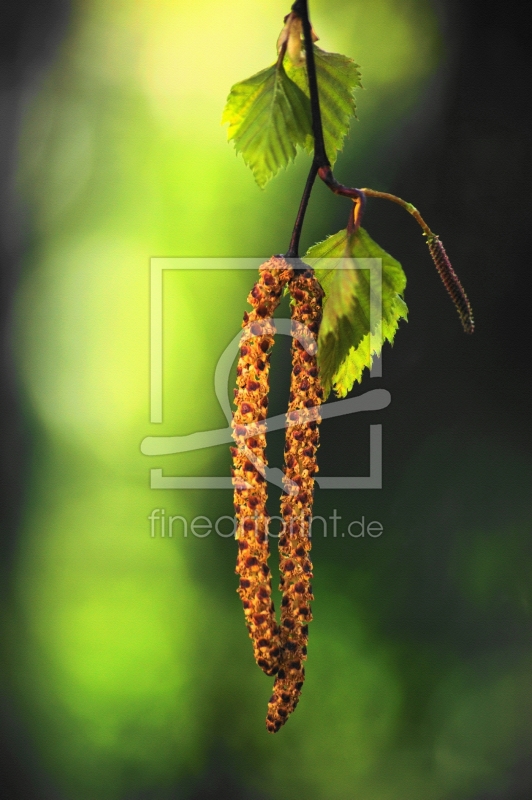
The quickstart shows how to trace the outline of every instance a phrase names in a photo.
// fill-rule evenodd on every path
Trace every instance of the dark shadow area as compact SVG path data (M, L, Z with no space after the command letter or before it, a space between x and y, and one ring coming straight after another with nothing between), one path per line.
M347 520L361 517L380 520L391 534L387 540L360 543L344 538L314 542L314 562L333 561L337 576L355 587L352 592L385 637L408 643L400 669L412 719L404 719L404 735L419 744L423 718L433 687L419 682L424 667L411 653L439 647L442 671L450 652L464 659L509 653L516 659L530 648L530 575L519 577L519 564L530 565L532 548L530 455L532 446L529 296L532 280L528 257L532 175L531 68L526 35L525 6L519 3L438 2L449 51L447 63L428 91L425 102L390 145L386 158L401 160L391 191L414 203L442 238L455 268L472 301L477 329L472 338L465 335L413 221L393 205L371 200L364 224L373 237L403 263L408 279L406 294L410 320L384 354L382 379L368 380L353 393L382 386L392 393L392 404L387 411L324 423L320 467L323 474L368 474L369 465L368 427L371 421L383 423L384 481L383 492L358 492L354 500L337 493L337 510ZM459 555L475 547L475 528L490 531L518 530L504 541L494 532L493 579L482 598L468 599L453 571ZM516 767L506 778L506 788L479 794L477 800L523 800L532 793L532 761L516 752ZM333 501L318 492L316 513ZM515 591L521 580L525 594L518 601ZM511 574L504 579L504 564L512 562Z
M43 70L51 60L64 32L70 9L69 0L4 0L0 8L0 338L0 420L2 443L0 451L0 573L4 592L9 582L9 566L14 547L24 487L24 468L28 446L19 408L11 348L10 327L13 297L24 253L31 235L24 212L16 196L15 181L18 137L23 110L36 87ZM0 795L7 800L55 800L59 797L37 768L24 732L17 721L16 713L3 687L0 702Z

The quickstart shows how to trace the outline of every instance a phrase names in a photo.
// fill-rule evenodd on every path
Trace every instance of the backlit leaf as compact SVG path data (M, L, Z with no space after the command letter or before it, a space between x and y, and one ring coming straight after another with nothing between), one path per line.
M245 162L251 169L257 182L261 188L282 168L295 158L298 145L304 148L311 128L310 102L302 90L288 77L282 64L276 64L233 86L229 95L221 122L229 124L228 139L234 141L236 151L241 153Z
M401 296L406 286L406 277L399 263L371 239L366 231L360 227L356 235L348 236L347 230L343 230L310 248L304 259L312 267L325 292L323 316L318 345L318 360L325 397L333 387L336 394L343 398L352 388L355 381L360 381L365 368L370 368L374 357L380 354L384 340L392 343L400 319L407 319L407 308ZM371 265L356 259L377 259Z
M340 54L327 52L314 45L314 52L325 146L331 165L335 163L338 151L342 149L344 139L349 130L350 122L356 111L354 92L355 88L362 87L358 65L352 59ZM287 76L310 98L305 61L294 64L287 55L284 60ZM309 152L313 150L312 130L310 127L305 145Z

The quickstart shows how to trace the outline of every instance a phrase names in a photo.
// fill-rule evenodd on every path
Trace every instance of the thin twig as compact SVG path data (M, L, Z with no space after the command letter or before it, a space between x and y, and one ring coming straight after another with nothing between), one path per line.
M318 171L317 161L313 161L309 172L294 226L288 252L286 254L286 258L297 258L299 253L299 243L303 224L308 204L312 190Z
M374 197L388 200L399 205L414 217L423 230L426 236L430 237L434 235L418 211L413 205L394 195L386 192L382 192L366 188L359 190L364 193L367 197Z
M337 181L333 174L332 170L330 166L323 166L318 171L318 175L326 185L330 188L333 193L350 198L355 202L355 210L354 214L355 226L355 232L360 226L366 203L366 198L365 191L360 189L347 187Z
M309 16L307 0L296 0L292 7L292 11L301 18L305 45L306 67L309 87L314 143L314 159L320 167L330 166L325 149L316 69L313 46L312 31Z
M316 69L313 46L312 33L308 9L308 0L296 0L292 7L292 12L301 18L305 45L306 67L309 87L313 137L314 141L314 157L295 222L287 257L298 257L299 242L306 211L316 175L336 194L351 198L355 203L354 222L356 231L360 225L365 205L365 195L361 190L344 186L335 179L331 167L325 148Z

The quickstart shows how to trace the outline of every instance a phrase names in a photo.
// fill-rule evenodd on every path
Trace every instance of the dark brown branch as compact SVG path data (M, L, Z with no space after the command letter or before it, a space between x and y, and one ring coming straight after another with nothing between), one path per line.
M312 190L318 171L318 164L313 160L307 179L294 226L288 252L286 254L286 258L297 258L299 253L299 243L303 224L308 204Z
M308 203L317 173L333 193L351 198L355 202L354 223L354 231L359 228L365 206L365 195L361 190L344 186L335 180L325 148L315 61L313 48L312 33L308 10L308 0L296 0L292 7L292 12L300 18L302 23L305 47L306 65L309 88L314 144L314 158L307 180L294 226L289 249L286 256L291 258L298 257L299 241Z
M302 21L305 49L307 74L309 87L314 143L314 159L319 167L331 166L325 149L316 70L313 47L312 32L309 16L307 0L296 0L291 9Z

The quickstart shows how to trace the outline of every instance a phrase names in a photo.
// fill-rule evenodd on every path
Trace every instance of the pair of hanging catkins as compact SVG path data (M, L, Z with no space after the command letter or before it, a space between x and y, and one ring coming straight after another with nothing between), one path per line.
M319 440L320 405L323 397L317 366L317 336L321 320L323 291L311 270L295 269L282 257L273 257L259 268L259 279L248 296L252 310L244 314L234 402L236 406L232 424L236 446L232 448L234 497L238 551L236 572L240 577L238 588L257 665L268 675L275 675L273 693L269 702L266 723L268 731L276 733L296 707L304 681L309 622L312 618L312 564L309 556L314 477L318 470L316 456ZM292 338L292 368L289 401L286 422L283 491L281 502L282 525L279 537L280 589L282 593L280 620L278 624L272 599L271 572L268 565L269 551L266 467L266 439L270 360L275 331L273 316L286 286L291 296Z

